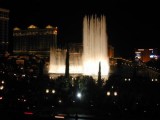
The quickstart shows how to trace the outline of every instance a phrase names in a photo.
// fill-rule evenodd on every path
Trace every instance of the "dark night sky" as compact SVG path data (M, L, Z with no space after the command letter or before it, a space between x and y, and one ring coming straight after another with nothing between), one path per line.
M130 58L134 54L133 52L134 48L160 48L159 44L156 43L160 40L160 8L158 2L154 2L154 0L150 1L130 0L103 0L103 2L100 0L75 0L75 2L61 0L4 0L0 0L0 7L10 9L10 27L11 29L16 26L21 28L25 28L32 24L36 25L41 28L49 24L59 27L59 39L76 42L82 42L82 23L84 15L93 14L105 14L107 21L107 30L109 40L109 44L113 45L115 48L116 55L121 56L126 58Z

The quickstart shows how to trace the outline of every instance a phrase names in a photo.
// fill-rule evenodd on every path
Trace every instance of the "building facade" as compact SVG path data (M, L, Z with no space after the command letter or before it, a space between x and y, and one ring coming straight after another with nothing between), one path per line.
M158 59L159 57L159 50L156 48L152 49L154 48L150 49L135 49L135 59L137 60L141 60L143 62L147 62L151 60L152 59Z
M49 56L51 46L54 45L54 46L57 45L57 27L53 27L50 25L47 26L43 29L41 29L34 25L30 25L27 29L23 30L17 27L16 26L13 30L13 54L17 55L26 54L31 54L43 56Z
M7 9L0 8L0 54L4 54L4 52L8 51L9 39L9 10Z
M108 57L110 58L114 58L114 47L112 45L108 45Z

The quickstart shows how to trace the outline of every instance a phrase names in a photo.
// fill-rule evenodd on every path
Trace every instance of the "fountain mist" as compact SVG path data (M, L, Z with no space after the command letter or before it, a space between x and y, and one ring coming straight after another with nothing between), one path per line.
M106 78L108 77L109 69L108 49L108 40L106 30L106 20L105 16L101 15L103 16L98 17L95 15L94 17L93 15L89 17L87 16L85 16L83 20L83 74L86 75L90 75L97 78L98 74L99 67L99 63L101 63L101 72L102 78Z
M70 59L69 63L70 67L69 71L71 75L76 74L80 74L92 76L96 79L98 78L99 66L99 62L101 65L101 78L107 79L108 78L109 68L108 49L108 40L106 30L106 20L105 16L103 16L97 17L96 15L94 16L89 16L91 17L86 16L84 17L83 22L83 54L82 51L78 52L74 51L75 50L70 50ZM66 50L62 49L58 49L57 50L56 45L53 44L51 48L50 55L50 62L49 73L58 74L63 74L64 76L65 70L65 64L66 54ZM76 46L70 48L77 48Z

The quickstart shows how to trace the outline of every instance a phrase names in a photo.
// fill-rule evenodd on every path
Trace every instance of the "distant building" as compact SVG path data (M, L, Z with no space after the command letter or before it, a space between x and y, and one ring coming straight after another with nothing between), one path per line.
M147 62L151 60L152 59L158 59L159 57L159 52L157 51L160 51L156 48L152 49L135 49L135 59L137 60L141 60L143 62Z
M41 29L34 25L30 25L27 29L23 30L17 27L16 26L13 30L13 53L16 55L27 54L31 54L43 56L49 56L50 52L50 50L51 46L52 46L56 47L57 43L57 27L53 27L50 25L47 26L43 29Z
M114 47L110 45L108 47L108 57L110 58L114 58L115 57L114 54Z
M4 54L4 52L8 51L8 47L9 43L8 39L9 27L9 10L7 9L0 8L0 54Z

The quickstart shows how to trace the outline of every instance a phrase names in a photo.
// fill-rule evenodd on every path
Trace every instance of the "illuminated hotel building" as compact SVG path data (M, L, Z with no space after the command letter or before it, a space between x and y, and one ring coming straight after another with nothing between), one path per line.
M57 27L53 27L50 25L47 26L43 29L41 29L34 25L30 25L27 29L23 30L17 27L16 26L13 30L13 52L15 55L28 54L32 54L42 56L49 56L50 52L50 48L52 44L57 45Z
M142 61L143 62L147 62L151 60L152 59L158 59L159 57L158 53L158 49L154 48L156 49L136 49L135 52L135 59L138 59Z
M0 53L2 54L6 51L8 51L8 43L9 45L8 39L9 25L9 10L7 9L0 8Z

